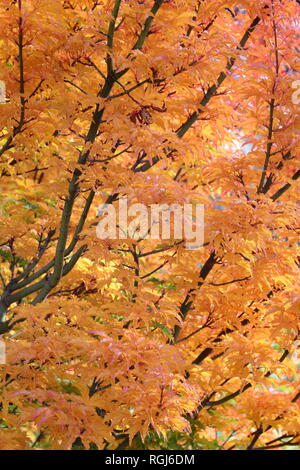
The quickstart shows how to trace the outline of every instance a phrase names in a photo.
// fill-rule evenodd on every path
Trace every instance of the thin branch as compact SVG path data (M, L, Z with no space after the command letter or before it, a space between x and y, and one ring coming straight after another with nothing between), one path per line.
M169 261L170 260L166 260L166 261L156 268L150 272L142 276L141 275L141 279L144 279L150 276L158 271L164 267Z
M131 99L133 99L130 95L130 93L141 86L146 83L150 83L151 82L150 79L146 79L141 82L138 83L130 88L126 90L123 86L118 80L117 83L121 85L125 91L121 93L114 95L111 96L107 99L111 100L122 96L128 95Z
M245 281L251 279L251 276L247 276L247 277L242 278L229 281L221 283L208 283L208 285L217 286L221 286L228 285L233 283Z
M213 401L205 400L200 404L204 407L212 407L224 404L224 403L235 398L253 386L252 385L251 383L247 383L247 384L243 386L238 390L237 391L227 395L221 399L219 400ZM284 350L283 354L282 355L279 360L279 362L283 362L286 357L288 356L289 352L288 350ZM267 372L264 377L269 377L271 374L271 372Z
M221 446L219 447L224 448L225 444L236 434L237 430L233 430L233 432L232 430L228 436L227 436L225 440L221 445Z
M104 163L105 163L112 160L112 159L116 158L121 155L128 151L130 149L131 145L130 143L130 145L116 154L113 155L104 159L92 159L88 158L87 161L93 163L99 162Z
M216 253L213 251L208 258L202 267L199 276L199 280L197 284L197 291L199 291L204 283L205 280L216 263L217 259ZM180 312L180 316L183 324L189 312L193 306L193 296L195 293L196 289L190 289L184 300L179 308ZM182 326L176 325L174 331L174 342L178 342L177 339L181 331Z
M45 80L46 79L41 79L37 86L36 87L33 91L29 96L27 101L33 97L38 91Z
M183 243L183 241L179 241L181 242L177 242L173 245L166 247L158 249L155 249L151 251L138 254L139 258L163 252L173 248Z
M203 325L188 335L174 342L174 344L177 344L186 340L190 338L205 328L209 326L211 322L210 318L210 314L209 314L204 324L205 325Z
M274 18L274 3L272 0L273 27L275 46L274 44L275 62L275 76L273 85L272 90L272 97L270 102L269 113L269 120L267 142L267 147L263 169L259 185L256 193L265 193L269 186L265 187L265 180L271 154L273 144L272 140L273 134L274 112L275 108L275 101L274 94L275 92L279 74L279 63L278 48L277 33L276 24Z
M286 184L276 191L271 197L272 200L275 201L281 197L292 185L291 183L286 183ZM300 170L297 170L294 174L291 179L294 181L295 181L300 178Z
M12 133L0 150L0 156L2 156L6 151L12 147L12 143L14 138L22 131L25 121L25 110L26 106L25 91L24 68L23 47L24 49L23 38L23 30L24 22L22 14L22 0L18 0L19 19L18 22L18 44L19 72L19 91L20 109L20 113L18 125L14 128Z
M258 447L252 449L255 450L270 450L275 449L289 445L290 446L298 446L300 445L300 441L294 442L292 442L294 438L293 438L289 441L284 443L284 442L280 444L268 446Z
M147 18L144 24L144 26L136 42L133 47L133 50L141 50L148 35L155 16L162 5L163 4L163 0L155 0L149 16Z
M2 275L0 271L0 278L4 289L5 291L6 285L6 284Z
M252 450L254 446L259 438L264 432L263 428L261 427L259 427L254 433L253 437L250 443L247 448L247 450Z
M192 21L196 21L197 20L197 16L199 12L201 4L201 1L203 0L198 0L197 5L195 8L195 14L192 19L194 20ZM194 27L195 26L189 25L188 28L186 35L188 37L190 36L192 31L193 31Z
M69 80L68 79L64 79L64 82L69 84L73 86L73 87L77 89L81 92L86 95L88 95L88 93L80 87Z
M107 58L107 63L108 75L110 75L113 71L113 66L111 54L113 47L114 36L116 25L116 21L121 3L122 0L115 0L115 3L112 12L112 18L109 24L108 32L107 45L110 50L110 52Z
M294 437L296 436L285 434L282 435L272 440L267 442L267 443L264 444L267 445L267 446L272 444L285 438L289 438Z
M89 63L87 64L79 60L78 62L85 66L91 66L98 72L100 76L106 80L106 76L104 74L97 66L88 56L86 59Z
M198 110L193 113L176 131L178 137L182 138L191 127L197 120L202 112L204 107L209 103L211 99L216 93L226 78L228 73L232 68L236 61L236 57L232 57L228 60L226 68L226 72L221 72L217 79L216 83L210 87L204 95L200 103ZM260 17L256 17L251 24L244 34L239 44L236 49L236 52L240 51L245 46L251 35L260 21Z
M268 168L273 142L272 143L273 129L274 114L275 104L275 100L273 97L270 102L269 113L269 123L268 130L267 143L267 147L265 159L262 173L259 185L257 190L257 194L265 192L265 183L266 173Z

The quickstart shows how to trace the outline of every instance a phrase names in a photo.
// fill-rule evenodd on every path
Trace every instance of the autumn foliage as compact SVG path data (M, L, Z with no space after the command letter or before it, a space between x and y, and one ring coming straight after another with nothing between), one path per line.
M222 449L285 448L300 442L300 378L297 368L300 302L299 254L300 105L293 98L295 80L299 79L299 4L292 0L0 0L0 78L6 85L7 102L0 105L0 233L1 335L6 348L6 363L0 365L1 449L90 449L145 448ZM98 239L96 232L98 206L106 202L116 205L125 194L130 203L205 204L205 241L200 250L185 250L184 240L120 239Z

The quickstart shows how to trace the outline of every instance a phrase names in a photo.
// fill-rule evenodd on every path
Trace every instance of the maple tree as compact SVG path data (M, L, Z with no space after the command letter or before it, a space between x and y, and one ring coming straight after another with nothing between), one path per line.
M300 299L299 256L299 104L293 103L293 83L299 76L299 3L292 0L56 0L0 0L0 78L6 85L7 100L1 106L0 167L1 177L0 249L1 269L0 331L6 346L6 363L1 365L1 449L113 449L130 448L251 449L296 447L300 441L299 375L297 368ZM200 250L185 250L183 240L119 239L100 240L96 235L97 207L104 203L116 204L126 194L130 203L205 204L205 242Z

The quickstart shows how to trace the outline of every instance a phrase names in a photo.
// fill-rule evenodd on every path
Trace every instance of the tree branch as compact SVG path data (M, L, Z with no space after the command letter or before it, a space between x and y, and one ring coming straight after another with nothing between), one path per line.
M183 324L187 316L187 315L193 306L193 295L195 292L200 290L205 280L216 263L217 259L216 253L213 251L208 258L202 268L199 275L199 280L197 286L199 287L196 289L190 289L184 300L180 306L180 316ZM174 336L173 343L178 342L177 340L183 326L176 325L174 331Z
M150 14L147 18L144 24L144 26L134 46L133 45L133 50L140 50L143 46L146 39L155 16L162 5L164 0L155 0L154 4L151 10Z
M178 137L182 138L190 128L197 120L200 115L203 111L203 108L209 103L211 99L216 93L219 88L227 77L227 73L231 70L236 61L236 57L232 57L228 60L226 68L226 72L221 72L217 79L216 83L209 88L203 97L200 103L198 110L193 113L176 131ZM245 45L250 37L252 33L260 21L260 17L256 17L251 24L244 34L236 50L237 51L241 50Z
M267 146L264 165L259 185L256 193L265 193L269 186L265 184L266 173L268 168L272 148L273 144L272 140L273 134L273 127L274 117L275 103L274 92L275 94L279 73L279 59L278 50L277 33L276 24L274 18L274 5L272 0L273 27L275 46L274 45L275 60L275 76L272 89L272 96L269 107L269 120L267 142Z

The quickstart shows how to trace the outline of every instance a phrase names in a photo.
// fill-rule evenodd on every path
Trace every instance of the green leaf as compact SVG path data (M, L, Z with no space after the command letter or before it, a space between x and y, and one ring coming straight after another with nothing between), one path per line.
M167 326L160 323L156 321L154 321L152 325L154 329L160 329L167 338L168 336L168 339L172 339L173 338L172 334Z

